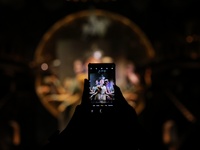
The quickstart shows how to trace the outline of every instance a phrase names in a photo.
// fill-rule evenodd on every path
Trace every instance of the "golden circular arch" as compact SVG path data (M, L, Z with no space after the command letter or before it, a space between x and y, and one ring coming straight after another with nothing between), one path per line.
M92 10L85 10L71 14L68 15L62 19L56 22L44 35L39 43L37 48L36 49L34 63L38 68L42 63L46 62L46 58L44 55L44 51L48 51L48 47L49 41L53 40L54 36L61 28L65 28L66 27L73 22L82 18L88 17L92 14L96 15L97 16L105 16L111 19L112 20L119 22L124 26L131 29L138 37L139 41L144 47L148 60L150 60L155 57L153 56L155 55L154 50L150 42L146 36L143 32L134 22L127 18L123 16L122 15L107 11L103 10L96 9ZM49 104L49 102L43 99L43 95L38 94L39 97L42 103L48 110L53 116L58 117L60 113L54 105ZM37 87L41 85L42 76L38 75L36 78L36 82L35 86Z

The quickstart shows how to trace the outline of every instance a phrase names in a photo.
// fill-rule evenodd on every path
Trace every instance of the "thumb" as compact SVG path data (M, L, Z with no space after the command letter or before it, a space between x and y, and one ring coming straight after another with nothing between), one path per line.
M88 106L89 106L89 83L88 79L84 79L84 87L82 97L81 105Z

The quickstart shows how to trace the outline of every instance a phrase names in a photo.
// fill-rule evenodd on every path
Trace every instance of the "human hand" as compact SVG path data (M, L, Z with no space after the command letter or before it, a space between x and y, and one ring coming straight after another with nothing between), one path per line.
M79 148L79 142L82 148L92 149L99 148L118 148L123 146L124 149L130 148L133 150L147 150L144 148L145 143L144 139L146 138L144 134L143 129L138 120L137 115L134 109L128 104L123 95L120 89L117 85L114 85L116 96L116 102L114 108L109 110L102 113L90 113L90 103L88 97L89 87L89 83L86 78L84 81L84 87L81 104L77 106L75 111L69 123L65 129L55 138L53 142L48 146L50 149L54 147L57 149L64 149L69 146L75 148Z

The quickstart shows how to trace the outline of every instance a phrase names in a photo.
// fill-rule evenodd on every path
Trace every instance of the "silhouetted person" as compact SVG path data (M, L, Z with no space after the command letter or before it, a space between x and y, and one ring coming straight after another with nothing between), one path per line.
M155 148L152 143L153 139L145 130L138 120L138 117L135 111L127 102L124 98L120 89L118 86L114 85L116 96L116 105L112 109L105 111L101 113L97 112L97 113L90 113L88 93L89 89L88 80L86 78L84 81L84 87L81 104L77 106L74 114L71 119L69 123L64 130L56 135L51 137L48 142L41 150L48 150L53 149L57 150L80 149L109 149L107 148L116 149L114 148L126 150L128 149L133 150L151 150Z

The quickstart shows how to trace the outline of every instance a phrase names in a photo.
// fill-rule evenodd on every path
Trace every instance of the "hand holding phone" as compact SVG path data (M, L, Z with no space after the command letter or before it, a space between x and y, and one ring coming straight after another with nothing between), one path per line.
M76 107L75 113L73 115L69 123L64 130L59 133L53 140L51 137L51 141L42 149L45 150L49 150L53 149L62 150L63 148L74 147L78 149L80 145L76 144L78 138L78 142L83 143L87 143L81 146L88 149L94 149L94 146L90 144L87 144L88 140L92 143L99 141L101 141L103 136L105 141L110 141L107 143L102 143L99 145L102 149L106 147L113 148L123 147L128 150L131 146L135 150L141 149L142 150L155 149L155 145L152 145L153 142L157 143L152 136L149 138L145 131L138 121L137 115L135 111L127 102L123 96L120 89L116 84L114 87L115 91L114 92L115 97L110 101L106 101L106 103L101 102L93 103L93 101L88 98L89 88L89 80L85 78L84 83L84 88L82 98L82 103ZM115 77L112 79L113 71L112 66L109 74L112 74L109 79L115 81ZM93 110L93 113L90 113L90 110ZM97 106L102 103L101 107ZM87 134L88 138L84 138ZM109 104L109 107L105 106ZM104 70L104 67L101 68Z

